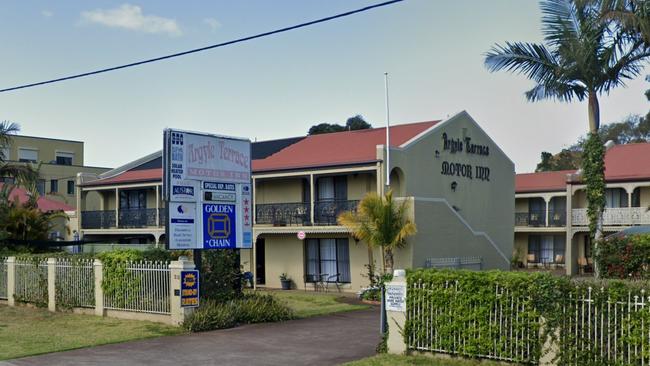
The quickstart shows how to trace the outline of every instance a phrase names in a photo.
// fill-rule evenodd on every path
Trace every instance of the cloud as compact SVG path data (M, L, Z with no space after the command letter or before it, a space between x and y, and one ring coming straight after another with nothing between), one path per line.
M120 7L106 10L100 9L82 12L81 15L82 19L86 21L110 27L119 28L155 34L165 33L171 36L179 36L183 33L175 20L154 15L144 15L140 6L128 4L123 4Z
M213 31L221 27L221 23L216 19L212 18L205 18L203 21L204 25L205 24L213 30Z
M52 11L48 10L42 10L41 12L42 16L47 17L51 17L55 14Z

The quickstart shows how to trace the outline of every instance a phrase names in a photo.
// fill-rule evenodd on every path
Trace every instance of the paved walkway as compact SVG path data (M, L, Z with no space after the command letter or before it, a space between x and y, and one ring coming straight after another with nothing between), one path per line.
M249 325L231 329L186 335L166 337L82 349L0 362L1 366L46 365L50 366L63 365L152 365L160 366L239 365L333 365L373 355L377 344L380 340L379 331L379 312L376 307L372 309L356 311L279 323Z

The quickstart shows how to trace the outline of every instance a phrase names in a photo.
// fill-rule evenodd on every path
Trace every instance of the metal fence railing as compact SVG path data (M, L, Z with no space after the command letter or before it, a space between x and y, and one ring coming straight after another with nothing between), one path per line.
M57 259L55 270L56 305L66 307L83 307L94 308L95 304L94 281L95 283L93 264L93 259L72 260L68 259Z
M15 264L15 297L17 301L39 304L47 304L48 298L48 283L47 260L41 260L22 258L17 258Z
M6 282L8 281L7 274L7 267L6 258L2 257L0 257L0 299L6 300L7 298L8 291L7 290L8 283Z
M564 320L562 336L565 342L576 346L565 357L563 364L568 365L581 365L589 363L607 365L650 365L650 298L646 297L646 292L642 290L635 294L628 292L624 299L616 301L611 299L603 290L593 290L590 288L576 295L570 294L568 303L564 308ZM585 355L589 355L589 359L585 359Z
M408 348L413 350L459 355L470 355L475 357L506 361L532 361L539 336L533 324L540 320L518 315L529 310L530 302L526 299L513 296L508 289L496 286L494 301L486 307L486 304L470 303L461 300L465 295L457 282L449 282L440 286L433 286L418 282L409 285L408 290L411 294L409 298L411 302L408 306L407 317L419 325L419 329L412 329L408 335ZM448 327L457 317L463 317L463 331ZM442 296L449 301L436 301ZM479 314L481 308L490 310ZM489 343L489 347L481 346Z
M457 269L482 270L482 257L478 256L471 256L467 257L448 257L430 258L426 259L425 264L425 268L450 269Z
M108 281L108 285L104 289L104 305L106 309L122 310L136 312L164 314L170 314L170 278L169 263L165 262L129 262L118 275L108 273L106 266L104 269L103 280Z

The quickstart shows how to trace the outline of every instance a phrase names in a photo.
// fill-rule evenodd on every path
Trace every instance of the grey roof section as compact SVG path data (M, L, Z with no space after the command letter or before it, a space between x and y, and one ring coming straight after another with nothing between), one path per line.
M296 137L280 139L255 142L252 143L252 155L251 159L254 160L263 159L269 156L274 154L283 149L304 139L307 136L299 136L301 137Z

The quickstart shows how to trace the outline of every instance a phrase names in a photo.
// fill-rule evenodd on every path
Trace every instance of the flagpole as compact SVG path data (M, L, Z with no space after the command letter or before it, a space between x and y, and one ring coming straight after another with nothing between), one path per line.
M386 122L386 162L385 166L386 176L386 191L388 191L390 187L390 123L389 104L388 81L388 72L384 72L385 86L385 100Z

